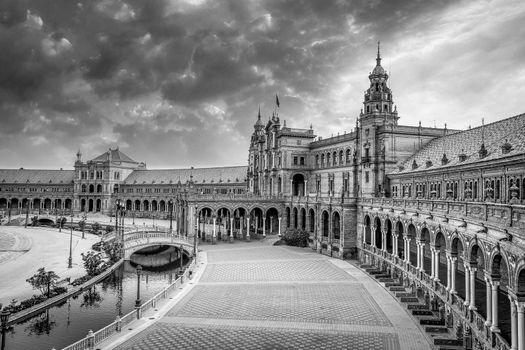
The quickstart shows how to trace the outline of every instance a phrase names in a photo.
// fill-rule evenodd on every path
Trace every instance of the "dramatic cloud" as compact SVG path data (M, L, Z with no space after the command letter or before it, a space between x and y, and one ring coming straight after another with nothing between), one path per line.
M2 0L0 8L0 167L71 168L77 149L81 149L86 158L91 158L116 145L137 160L146 162L150 168L198 166L242 165L247 163L247 149L259 106L265 119L274 111L275 93L279 94L281 105L278 116L290 126L307 128L312 124L316 134L324 137L352 130L360 110L368 75L375 63L376 41L382 42L383 65L390 73L390 81L402 124L433 126L448 123L448 128L463 128L480 124L482 118L489 122L524 112L519 96L525 96L525 26L525 3L517 0L448 1L370 0L351 1L223 0Z

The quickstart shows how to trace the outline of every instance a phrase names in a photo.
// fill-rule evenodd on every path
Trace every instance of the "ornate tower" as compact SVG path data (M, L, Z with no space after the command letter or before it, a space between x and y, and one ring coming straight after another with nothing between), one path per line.
M391 133L388 133L397 125L398 117L397 109L394 105L392 93L391 89L387 86L389 76L381 65L380 45L378 41L376 62L376 66L369 75L370 87L365 91L363 104L364 108L361 112L358 121L358 147L360 154L359 180L360 184L360 191L362 195L382 195L387 187L385 173L387 159L385 158L390 144Z
M391 90L387 84L389 76L381 65L380 43L378 42L377 58L375 67L369 76L370 86L365 92L364 97L364 108L360 116L361 126L373 124L386 125L392 124L397 125L398 116L397 111L393 103L393 98Z

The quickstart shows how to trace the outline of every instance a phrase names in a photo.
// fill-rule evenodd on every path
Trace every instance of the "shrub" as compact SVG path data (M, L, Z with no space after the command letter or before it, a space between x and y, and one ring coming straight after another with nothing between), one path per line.
M97 222L96 222L92 224L91 230L93 234L99 234L99 232L101 229L101 225Z
M38 269L36 274L26 280L33 288L39 290L43 296L45 293L49 297L52 290L55 289L56 284L59 279L59 275L56 275L54 271L48 271L46 272L44 266L43 268Z
M299 230L286 230L283 235L282 239L286 244L291 246L306 247L308 246L308 243L309 233L305 231Z

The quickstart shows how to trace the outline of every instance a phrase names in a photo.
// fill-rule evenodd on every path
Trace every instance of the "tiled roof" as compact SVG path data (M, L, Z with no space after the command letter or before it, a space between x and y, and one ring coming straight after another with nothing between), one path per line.
M398 169L391 174L402 173L408 173L414 171L429 170L496 159L515 155L525 153L525 114L521 114L513 117L482 126L441 137L432 140L417 152L402 163L403 170ZM484 144L487 151L487 156L480 159L479 152L482 142L484 138ZM506 143L510 144L511 148L507 154L502 151L502 146ZM442 164L443 152L450 161L446 164ZM412 165L415 159L418 168L413 169ZM429 161L433 164L429 167L425 164ZM459 155L464 155L464 160L460 159Z
M138 163L138 162L132 159L117 148L113 150L111 149L110 149L102 154L93 159L92 160L92 161L97 162L107 161L107 160L111 159L111 161L119 162Z
M69 184L73 182L75 172L72 170L46 170L24 169L0 169L0 183L10 183L8 184L16 183L23 184L21 183L40 184Z
M190 180L191 175L195 184L224 183L245 183L247 174L247 166L237 166L235 167L198 168L190 169L169 169L147 170L135 170L125 179L124 184L131 184L176 184L180 181L183 184Z

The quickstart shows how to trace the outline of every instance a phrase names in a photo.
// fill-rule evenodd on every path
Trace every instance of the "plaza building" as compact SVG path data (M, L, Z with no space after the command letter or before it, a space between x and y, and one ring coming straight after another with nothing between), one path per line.
M0 209L7 215L17 212L101 212L112 215L118 203L122 205L126 217L176 218L178 233L194 233L207 242L226 238L248 240L255 235L280 234L287 230L308 231L310 247L319 253L343 259L355 259L386 272L426 298L436 310L442 310L447 323L468 346L478 349L525 349L525 114L467 130L402 125L378 48L375 67L368 76L369 81L355 129L326 138L316 136L312 127L305 129L288 127L275 111L267 120L258 113L249 145L247 166L229 167L149 170L144 163L135 161L118 149L112 149L88 161L83 161L79 151L73 170L0 170Z

